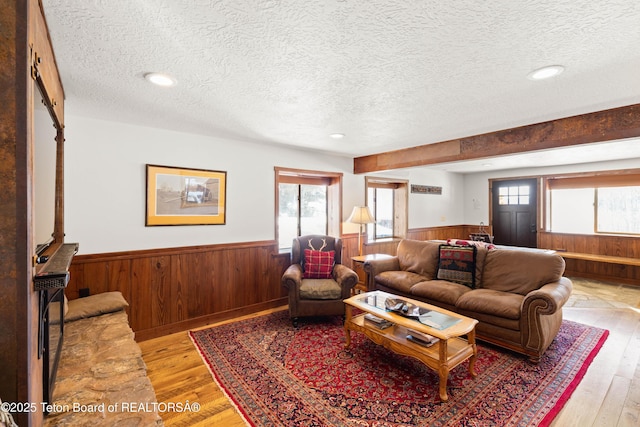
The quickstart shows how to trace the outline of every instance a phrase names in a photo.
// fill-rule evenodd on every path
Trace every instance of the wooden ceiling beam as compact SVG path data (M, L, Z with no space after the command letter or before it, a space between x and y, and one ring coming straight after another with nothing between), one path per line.
M357 174L457 161L469 160L555 148L636 137L640 137L640 104L628 106L580 115L468 137L376 154L354 158L354 173Z

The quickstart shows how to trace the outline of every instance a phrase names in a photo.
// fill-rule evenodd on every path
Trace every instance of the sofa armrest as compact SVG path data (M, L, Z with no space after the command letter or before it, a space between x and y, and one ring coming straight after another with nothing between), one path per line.
M302 280L303 276L302 266L299 264L292 264L287 268L282 277L281 281L282 285L290 291L298 289Z
M397 257L393 257L389 258L376 260L370 260L365 262L363 267L365 272L372 276L374 276L384 271L396 271L400 269L399 261Z
M375 290L375 277L382 272L387 271L396 271L400 270L399 258L395 256L390 258L375 260L370 260L365 262L363 268L367 274L368 280L367 287L367 291L371 291Z
M522 308L523 316L529 317L531 315L547 315L552 314L561 309L570 297L572 289L572 285L571 280L565 277L561 277L559 281L546 284L540 288L527 294L524 298Z
M562 307L568 299L572 290L572 283L568 278L562 277L558 281L546 284L540 288L527 294L523 300L521 317L520 321L522 346L529 356L531 361L537 363L544 352L557 334L562 324Z

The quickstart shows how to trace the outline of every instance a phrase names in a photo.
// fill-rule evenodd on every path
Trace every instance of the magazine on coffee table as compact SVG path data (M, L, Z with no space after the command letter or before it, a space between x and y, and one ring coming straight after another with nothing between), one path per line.
M385 329L393 325L393 323L385 319L383 319L374 315L370 313L366 313L364 317L367 321L372 323L377 327L380 329Z
M448 314L441 313L434 310L431 310L427 312L422 314L418 318L419 322L423 324L439 330L443 330L448 328L458 323L461 319L447 315Z
M407 329L407 334L406 338L411 341L424 346L430 346L434 344L439 340L435 337L428 334L417 331L411 329Z
M460 321L460 319L434 310L430 310L416 305L399 298L387 298L385 301L385 310L396 313L405 317L413 318L417 320L421 323L436 329L441 330L447 329Z

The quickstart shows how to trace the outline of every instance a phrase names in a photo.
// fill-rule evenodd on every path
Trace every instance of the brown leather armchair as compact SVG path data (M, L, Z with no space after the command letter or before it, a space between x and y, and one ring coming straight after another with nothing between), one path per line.
M299 237L293 240L291 256L291 264L285 272L282 278L282 285L288 289L289 301L289 313L294 326L297 327L299 317L345 315L345 309L343 300L350 297L352 288L357 284L358 277L355 272L341 263L342 251L342 239L321 235L308 235ZM305 267L308 274L312 267L305 257L305 249L324 252L334 251L333 266L329 270L327 278L305 278Z

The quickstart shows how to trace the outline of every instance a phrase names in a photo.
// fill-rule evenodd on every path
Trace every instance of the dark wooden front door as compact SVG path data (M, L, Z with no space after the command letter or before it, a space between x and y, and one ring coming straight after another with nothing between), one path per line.
M492 219L494 239L494 244L527 247L537 247L537 183L536 179L521 179L523 180L493 181L492 192Z

